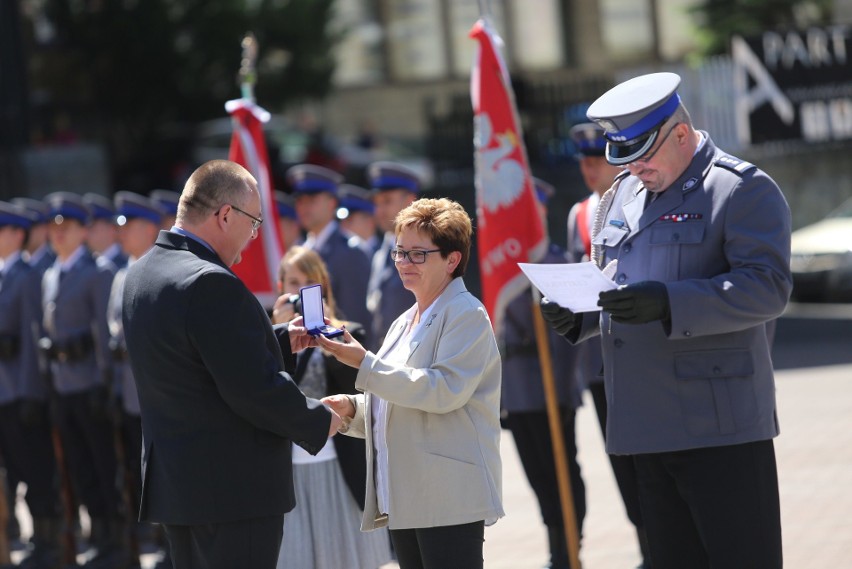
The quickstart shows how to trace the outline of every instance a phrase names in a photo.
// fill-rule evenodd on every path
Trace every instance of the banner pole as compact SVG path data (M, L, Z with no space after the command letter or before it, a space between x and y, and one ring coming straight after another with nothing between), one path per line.
M580 569L579 552L579 537L573 496L571 491L570 474L567 464L567 458L559 411L558 396L553 373L551 354L546 325L538 305L539 304L538 291L531 287L533 301L532 308L535 334L542 376L548 419L551 435L563 523L570 562L572 569Z

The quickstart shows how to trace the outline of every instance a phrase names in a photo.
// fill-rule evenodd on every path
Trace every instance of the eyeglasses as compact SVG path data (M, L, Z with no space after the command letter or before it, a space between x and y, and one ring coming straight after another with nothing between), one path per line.
M236 211L248 217L252 220L251 224L252 230L257 231L263 222L263 220L254 216L239 208L231 204L228 204Z
M671 127L660 141L660 142L656 149L647 153L639 158L627 164L627 166L631 165L637 162L641 162L646 163L653 159L656 154L662 147L669 136L675 128L682 123L678 122Z
M407 251L400 248L394 248L390 250L390 257L395 262L401 262L406 258L413 264L421 264L425 263L428 253L437 252L441 251L440 249L426 250L411 250Z

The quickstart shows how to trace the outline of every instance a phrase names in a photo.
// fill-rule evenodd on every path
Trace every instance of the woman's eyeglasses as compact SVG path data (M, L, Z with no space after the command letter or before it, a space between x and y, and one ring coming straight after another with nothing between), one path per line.
M394 248L390 250L390 257L395 262L401 262L406 258L413 264L421 264L425 263L428 253L439 252L441 249L425 250L409 250L407 251L400 248Z

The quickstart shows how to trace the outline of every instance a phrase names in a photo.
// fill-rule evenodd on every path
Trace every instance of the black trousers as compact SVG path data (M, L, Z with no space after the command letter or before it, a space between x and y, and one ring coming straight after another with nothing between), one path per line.
M781 569L782 563L780 513L777 474L773 440L768 440L731 446L705 448L674 452L635 455L641 507L650 547L653 569Z
M537 498L544 524L549 527L564 528L552 442L546 411L527 412L509 413L506 419L506 425L513 435L524 471ZM577 457L575 426L575 410L560 408L560 415L570 477L571 490L574 504L576 525L581 536L586 510L585 487Z
M142 435L141 417L122 411L121 418L121 433L124 449L124 467L129 474L132 487L130 493L131 509L131 519L138 519L142 490L141 471Z
M163 525L170 545L172 563L174 569L276 569L283 533L283 515L278 515L226 523L198 525Z
M609 461L629 520L639 531L643 525L638 492L638 484L636 478L636 469L632 455L614 455L608 454ZM591 384L588 389L592 396L603 437L606 441L606 424L608 413L604 384L600 382Z
M400 569L483 569L484 520L466 524L425 528L390 530L390 535L397 557Z
M69 474L77 496L92 517L113 519L123 517L125 509L122 498L114 436L114 427L110 417L93 415L91 399L93 394L89 390L84 392L58 396L56 410L57 422L66 457Z
M8 474L8 480L23 481L28 485L25 500L33 518L54 518L60 516L59 481L51 435L51 428L47 403L33 403L38 406L31 424L25 425L21 422L19 402L12 402L0 406L0 448ZM14 503L10 503L10 507L14 508Z

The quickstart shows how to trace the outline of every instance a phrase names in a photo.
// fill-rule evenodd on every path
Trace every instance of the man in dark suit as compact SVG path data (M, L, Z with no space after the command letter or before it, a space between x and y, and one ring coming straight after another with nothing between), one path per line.
M291 440L315 455L341 424L340 419L317 400L306 398L285 372L283 353L291 357L287 328L272 326L262 306L230 269L262 222L257 182L243 167L229 161L217 160L203 164L191 175L183 191L173 231L162 231L153 249L129 267L125 282L123 317L125 339L140 400L143 438L143 469L140 520L164 524L175 568L270 569L276 566L283 527L283 514L294 507L290 446Z

